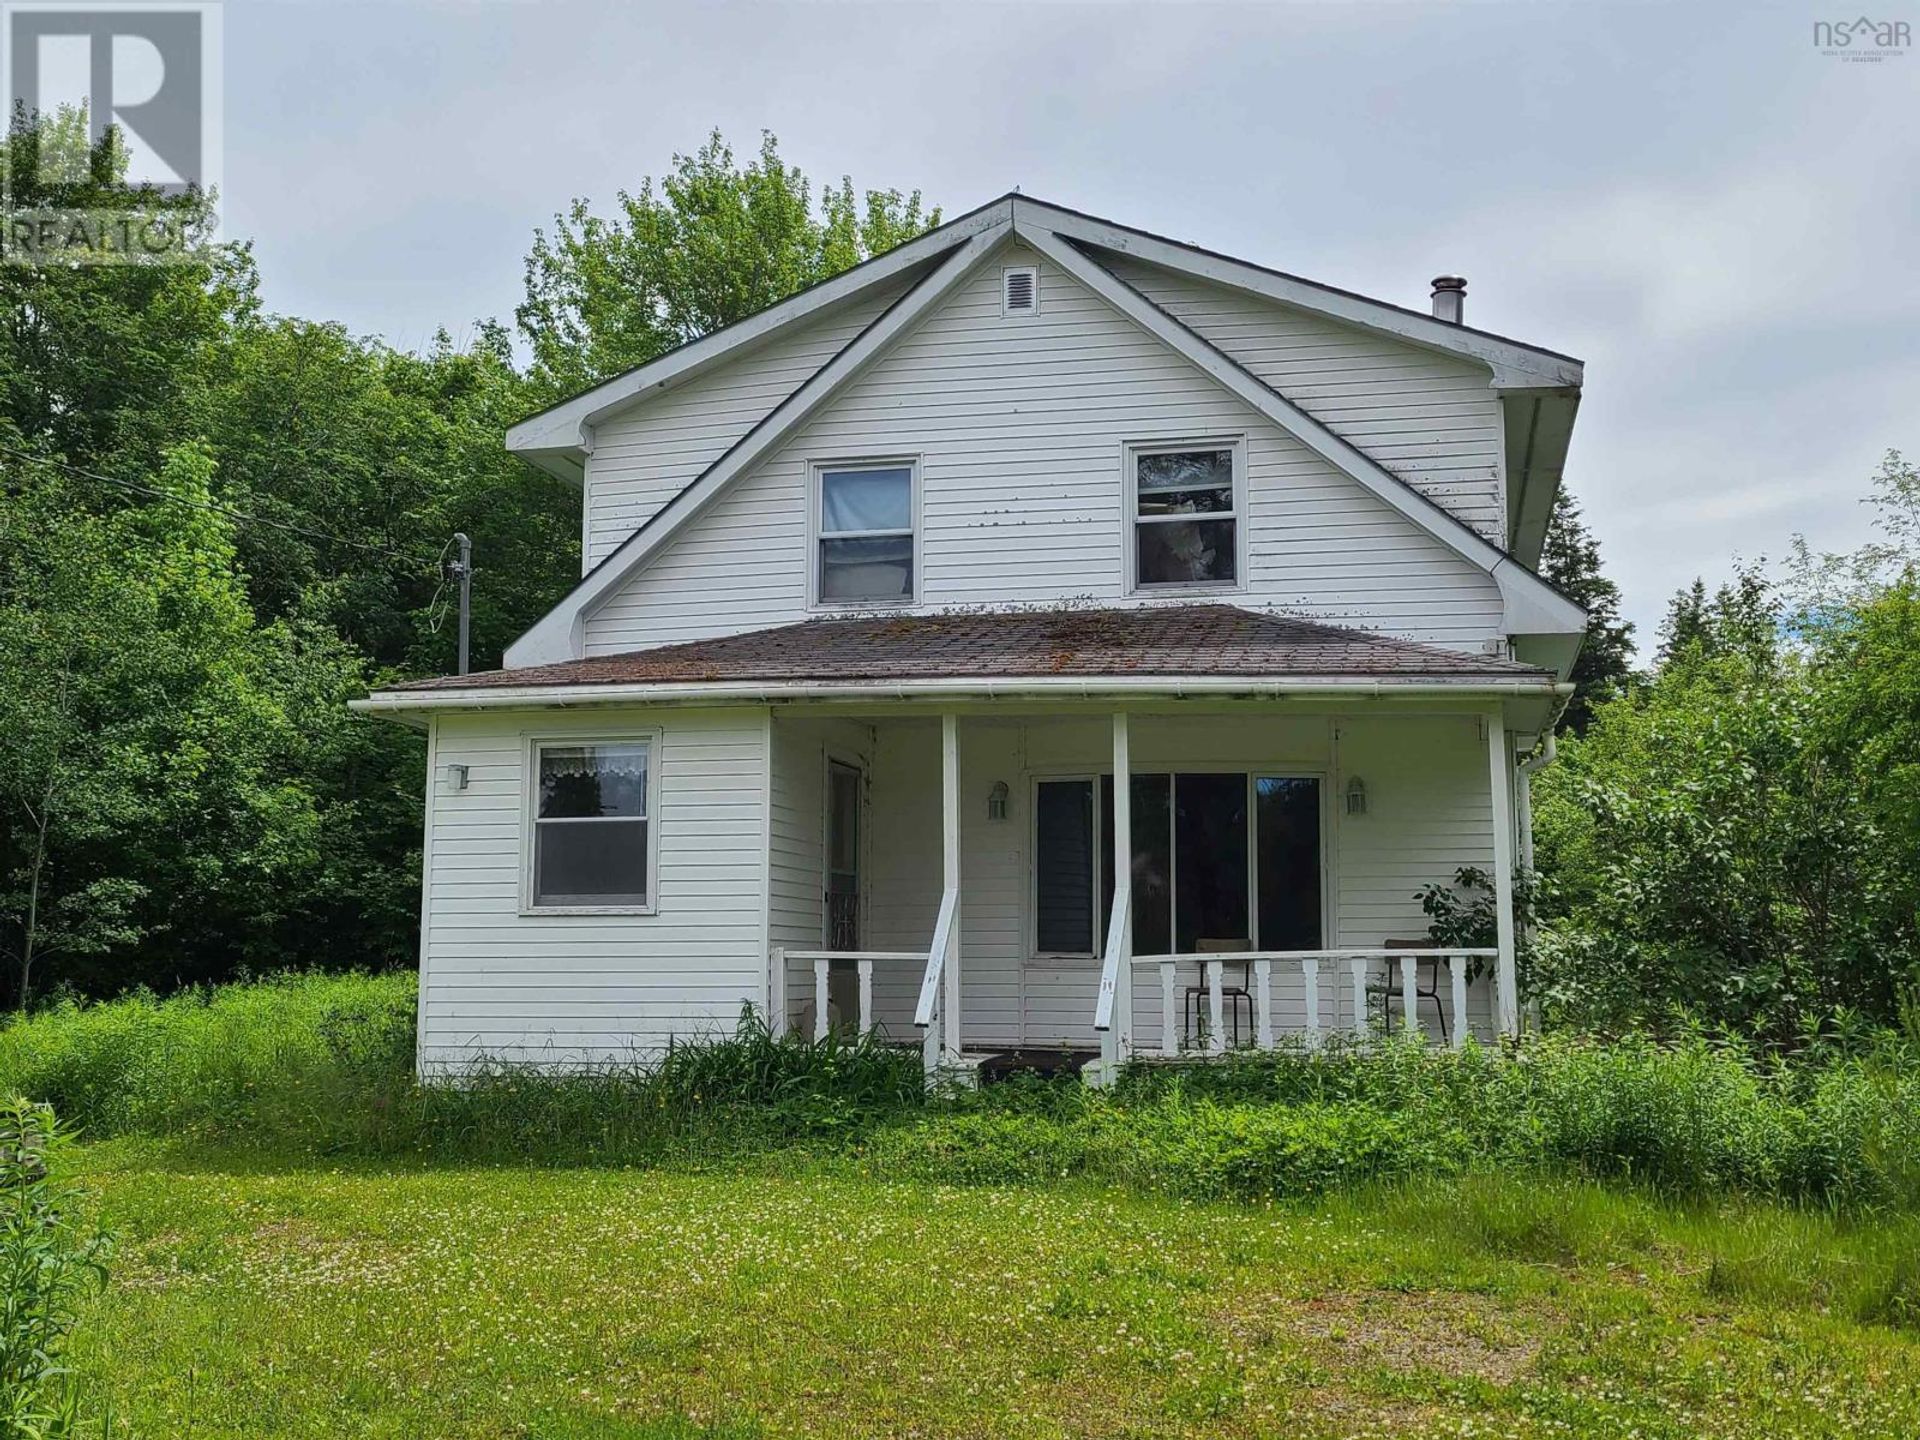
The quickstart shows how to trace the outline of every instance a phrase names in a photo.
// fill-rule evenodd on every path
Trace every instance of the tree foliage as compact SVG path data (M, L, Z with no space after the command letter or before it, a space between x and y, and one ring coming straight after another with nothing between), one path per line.
M1542 998L1563 1020L1614 1025L1702 1018L1786 1042L1853 1012L1889 1024L1920 975L1920 662L1920 606L1911 547L1895 508L1878 541L1857 555L1820 566L1819 603L1808 604L1804 565L1779 578L1748 565L1711 593L1699 580L1675 596L1665 620L1656 670L1647 683L1598 706L1585 736L1562 744L1562 763L1535 782L1535 819L1541 869L1549 880Z
M532 362L523 369L506 328L482 321L464 346L442 334L421 353L402 352L329 323L264 313L253 256L243 244L205 250L196 264L0 268L0 608L0 996L17 1004L65 987L93 994L224 978L245 967L407 965L415 950L423 757L417 736L347 711L346 702L384 676L451 671L456 637L443 561L456 530L474 540L472 655L482 669L564 593L579 575L579 496L503 450L504 430L548 399L753 311L935 224L916 194L813 188L768 138L744 170L718 135L659 182L645 180L609 224L581 205L533 244L518 331ZM16 125L0 152L16 206L172 207L196 224L195 198L165 201L111 184L120 163L114 132L89 152L83 116Z
M914 237L940 223L940 211L924 208L920 191L870 190L857 198L850 179L823 190L817 215L806 176L782 160L774 135L765 133L758 155L742 168L717 130L695 155L676 155L674 170L657 184L649 178L636 192L619 192L613 218L601 217L581 198L535 237L526 265L525 299L516 312L521 334L532 352L529 380L540 395L551 399L581 390L726 325Z

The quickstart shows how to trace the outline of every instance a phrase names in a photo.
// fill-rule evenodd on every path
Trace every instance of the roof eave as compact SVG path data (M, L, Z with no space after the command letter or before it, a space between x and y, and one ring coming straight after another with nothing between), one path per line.
M1118 253L1364 328L1434 351L1471 358L1489 367L1495 388L1578 388L1583 382L1584 363L1574 357L1334 287L1028 197L1013 198L1014 216L1094 247Z
M1555 502L1561 486L1580 396L1578 390L1555 388L1513 388L1500 391L1507 462L1507 522L1510 553L1530 568L1538 566Z
M834 306L936 260L980 233L1011 220L1010 197L1001 197L904 244L805 289L734 324L712 332L522 420L507 431L506 448L551 473L577 481L592 446L594 425L616 412L762 344ZM571 475L559 465L563 456L573 467Z
M931 677L891 680L754 680L683 682L616 682L377 691L349 705L357 712L395 716L434 711L644 703L700 703L761 704L814 699L890 700L1022 697L1089 698L1148 696L1168 698L1289 697L1366 698L1445 696L1461 700L1492 700L1565 694L1568 688L1551 674L1506 677L1470 676L1359 677L1348 675L1267 677L1242 675L1140 676L1136 675Z

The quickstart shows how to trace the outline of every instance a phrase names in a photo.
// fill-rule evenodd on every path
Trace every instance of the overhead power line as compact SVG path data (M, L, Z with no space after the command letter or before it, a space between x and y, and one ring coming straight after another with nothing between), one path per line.
M327 543L365 551L437 571L443 569L446 548L436 557L404 552L370 542L340 536L291 522L252 514L213 502L196 500L138 482L99 472L0 443L0 453L27 463L38 464L89 480L115 486L135 493L223 516L249 524L269 527Z

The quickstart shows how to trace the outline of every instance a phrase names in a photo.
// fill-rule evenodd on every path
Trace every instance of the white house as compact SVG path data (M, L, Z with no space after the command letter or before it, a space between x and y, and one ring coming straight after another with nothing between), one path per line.
M583 579L491 672L393 686L358 704L426 729L429 749L421 944L420 1062L432 1074L487 1059L577 1065L645 1057L673 1038L730 1030L746 1005L786 1027L874 1026L956 1066L1009 1050L1150 1054L1409 1021L1448 1040L1517 1029L1511 875L1526 842L1526 773L1544 754L1586 616L1534 574L1583 379L1578 360L1462 324L1462 281L1436 281L1432 313L1402 309L1014 194L521 423L508 447L583 489ZM1430 952L1416 891L1466 864L1498 878L1498 947L1458 956Z

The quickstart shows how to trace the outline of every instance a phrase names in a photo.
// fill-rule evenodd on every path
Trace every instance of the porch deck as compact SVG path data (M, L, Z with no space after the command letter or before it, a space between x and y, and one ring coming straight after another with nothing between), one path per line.
M1499 711L1301 714L1298 709L1063 712L838 717L775 715L775 798L783 778L857 774L776 894L769 927L768 1010L775 1024L822 1036L834 1027L920 1040L930 1070L1006 1050L1097 1049L1101 1076L1132 1057L1192 1058L1397 1028L1455 1045L1515 1030L1510 879L1516 852L1511 750ZM1427 929L1415 892L1469 864L1498 876L1499 944L1438 950L1413 939ZM820 814L834 784L794 785L794 815ZM775 867L786 847L776 818Z

